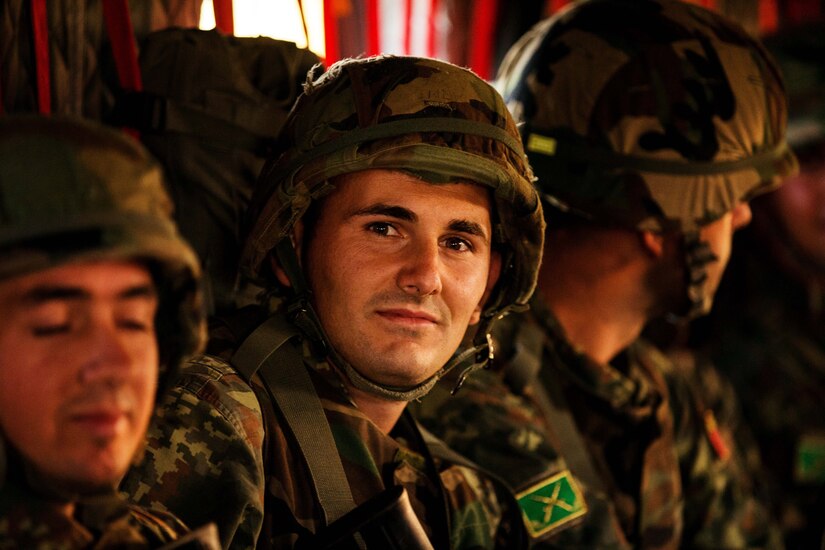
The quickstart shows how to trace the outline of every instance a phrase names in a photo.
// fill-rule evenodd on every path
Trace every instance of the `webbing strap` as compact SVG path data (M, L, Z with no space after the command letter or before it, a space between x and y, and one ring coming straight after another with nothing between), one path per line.
M768 169L788 153L789 148L785 140L769 150L754 153L747 157L736 160L712 162L692 162L621 154L611 150L571 143L566 139L557 137L552 133L524 125L522 129L527 153L532 162L536 163L537 155L545 157L558 158L568 162L578 162L619 169L625 169L682 176L697 175L713 175L731 173L742 170L752 168L758 171Z
M31 13L34 42L38 108L40 114L48 116L51 112L51 90L49 41L48 30L48 24L45 0L31 0Z
M234 21L233 0L213 0L213 9L215 18L216 28L225 34L232 35L234 34Z
M233 356L232 364L248 381L254 373L258 372L273 400L281 411L295 438L310 471L310 477L321 508L325 526L356 507L331 429L323 411L322 405L306 369L300 349L291 340L300 338L298 331L279 315L274 315L257 328L242 344ZM359 535L355 539L360 548L365 548Z
M592 489L604 492L604 483L598 475L592 460L587 451L586 443L579 433L571 413L566 407L566 403L558 390L558 384L537 383L533 386L534 396L558 439L559 450L572 472Z
M135 37L128 5L128 0L103 0L103 14L112 49L120 85L125 90L142 90L142 82L135 43Z
M495 140L503 144L520 156L522 155L521 148L519 140L502 128L490 124L472 120L453 118L428 117L422 118L396 120L350 131L331 141L325 142L298 156L282 172L289 173L301 166L317 158L326 156L351 146L370 141L423 132L450 133L466 134Z

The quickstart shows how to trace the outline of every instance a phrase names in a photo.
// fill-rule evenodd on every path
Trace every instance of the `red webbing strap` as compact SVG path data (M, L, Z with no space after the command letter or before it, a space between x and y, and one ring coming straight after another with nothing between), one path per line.
M404 0L404 25L403 46L405 54L410 55L411 51L412 17L412 0Z
M438 44L437 35L438 29L436 26L436 21L440 5L439 0L430 0L430 11L428 21L427 57L436 57Z
M494 40L493 36L497 14L498 0L477 0L475 13L473 19L474 46L470 50L469 65L477 75L486 80L490 78L493 67L493 46Z
M213 4L216 26L218 30L226 34L230 35L234 34L234 23L233 0L213 0Z
M379 0L366 0L366 18L367 32L366 55L376 55L381 52L380 39L380 25Z
M771 33L777 30L779 25L778 8L777 0L760 0L759 5L759 27L760 33L765 34Z
M32 26L34 41L36 75L38 107L40 114L47 115L51 114L50 70L48 24L46 9L46 0L31 0L31 6Z
M340 53L338 41L338 27L337 22L338 20L336 6L336 0L323 0L324 33L325 43L325 63L328 67L340 58Z
M104 20L110 40L120 85L122 89L129 91L142 91L142 83L134 37L134 32L128 6L128 0L103 0L103 10Z

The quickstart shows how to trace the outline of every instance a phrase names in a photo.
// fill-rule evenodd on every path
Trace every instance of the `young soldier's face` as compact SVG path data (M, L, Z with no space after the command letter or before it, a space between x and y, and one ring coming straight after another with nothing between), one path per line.
M107 261L64 265L0 282L0 305L4 318L0 326L0 425L5 436L19 452L47 478L80 491L112 485L125 473L136 450L142 441L153 407L158 375L158 352L154 326L157 298L151 276L145 267L134 263Z
M499 257L491 252L490 191L474 184L431 185L405 173L383 170L373 170L343 176L335 181L337 189L325 200L303 258L318 315L334 348L364 376L384 384L404 387L420 383L439 370L456 350L469 324L477 323L486 292L496 281L499 269ZM300 241L301 226L295 231Z

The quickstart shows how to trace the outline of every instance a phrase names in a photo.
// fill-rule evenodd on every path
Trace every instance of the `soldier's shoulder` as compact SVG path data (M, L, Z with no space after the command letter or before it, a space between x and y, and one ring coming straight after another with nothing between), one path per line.
M183 366L179 375L161 403L159 414L162 418L167 410L175 414L217 414L232 423L246 423L250 417L261 422L262 415L259 400L253 388L237 371L230 363L220 358L208 355L201 355L192 359Z

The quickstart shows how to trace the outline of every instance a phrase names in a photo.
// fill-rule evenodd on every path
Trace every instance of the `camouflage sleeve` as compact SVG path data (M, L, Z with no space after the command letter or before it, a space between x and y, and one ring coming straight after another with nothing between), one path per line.
M777 524L749 472L748 462L753 459L752 450L742 448L743 441L734 434L740 433L743 421L734 390L709 362L697 363L696 357L686 351L672 355L671 371L666 373L671 394L671 404L674 416L675 438L683 480L684 506L684 544L697 548L784 548Z
M163 399L147 435L147 448L142 462L129 471L120 488L132 501L142 505L172 512L194 529L211 521L217 524L223 547L253 548L262 525L264 493L264 477L262 451L264 429L260 407L253 391L226 362L203 355L185 366L181 377Z

